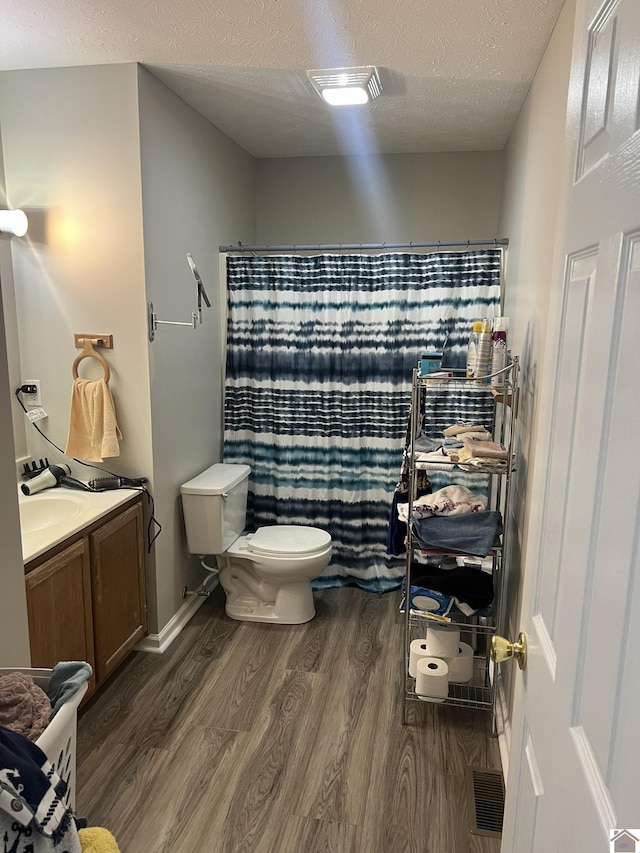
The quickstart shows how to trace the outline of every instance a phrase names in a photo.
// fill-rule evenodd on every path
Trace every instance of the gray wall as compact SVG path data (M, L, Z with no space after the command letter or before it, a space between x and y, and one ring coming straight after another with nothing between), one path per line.
M140 132L145 259L147 293L160 319L188 321L196 305L196 287L186 260L187 251L192 254L213 305L211 309L204 308L202 325L195 331L187 327L159 326L154 343L149 345L154 484L157 508L163 527L155 555L158 626L165 625L182 604L181 591L185 584L195 588L202 583L206 572L186 553L179 496L179 485L222 458L222 376L218 245L239 240L248 243L255 239L255 200L254 159L189 107L147 71L139 67Z
M575 0L567 0L505 151L505 183L499 229L510 237L506 269L506 292L505 315L511 318L510 345L522 358L522 386L519 411L519 441L513 500L515 533L511 540L506 611L509 615L508 633L514 639L520 631L519 610L531 502L529 494L531 479L528 474L536 463L536 445L540 375L545 353L545 340L556 236L563 206L560 188L563 184L565 164L563 147L573 32ZM514 668L501 667L509 706L512 698Z
M503 152L472 152L399 155L387 155L371 158L361 157L291 158L258 161L257 240L259 244L275 244L446 241L484 239L500 236L497 232L502 183Z
M6 343L12 374L9 384L13 389L22 378L40 378L44 407L49 415L42 428L61 448L66 444L71 388L74 332L113 334L114 349L106 353L111 369L111 387L123 436L120 457L105 460L104 467L123 475L150 477L162 532L147 567L150 632L159 632L182 605L181 586L200 584L205 573L185 554L177 502L180 482L219 458L221 441L219 310L211 309L199 331L161 327L156 342L149 344L147 332L147 299L154 301L160 318L187 320L195 305L195 287L184 253L192 252L214 297L217 280L217 247L220 241L255 239L254 160L135 64L10 72L0 73L0 114L7 193L14 207L23 206L31 218L28 238L12 241L12 258L0 255L8 313ZM10 430L3 430L3 448L17 457L25 453L56 461L56 452L18 417L15 449ZM15 503L15 462L2 496ZM94 471L73 465L76 477L89 480ZM80 371L89 378L98 375L85 360ZM15 402L7 398L7 418Z
M110 384L123 437L118 458L104 461L107 468L130 475L151 470L148 363L145 330L145 312L136 65L123 65L7 72L0 75L0 106L6 186L13 205L25 207L31 220L28 238L13 242L13 265L21 378L41 379L43 406L50 416L39 425L60 448L66 444L72 381L71 365L78 352L74 347L73 333L112 333L115 347L107 355L111 369ZM56 452L31 428L26 429L29 454L56 461ZM102 375L100 367L85 360L80 373L90 378ZM74 468L75 475L88 479L92 474L91 469Z
M30 659L26 607L26 598L22 557L15 474L12 415L14 411L13 388L7 361L8 351L3 306L5 290L13 303L13 282L11 256L11 238L0 235L0 322L0 436L4 437L0 442L0 541L2 545L2 555L0 559L0 667L29 667ZM0 207L5 209L11 207L4 193L4 174L1 139L0 137ZM15 351L15 344L10 348Z
M11 240L11 275L3 283L7 332L2 358L8 355L11 372L9 388L2 383L2 408L19 412L11 392L23 378L40 378L47 420L40 422L44 431L61 447L66 441L72 376L71 365L75 355L73 332L108 332L114 335L115 348L108 358L112 367L112 386L123 436L122 456L113 462L116 471L126 473L150 466L150 417L138 408L139 397L149 400L144 329L144 293L136 81L134 65L1 73L0 78L0 109L5 188L12 207L23 207L31 217L28 237ZM11 504L7 517L2 512L2 525L12 522L12 536L3 537L3 560L22 563L16 501L15 458L27 453L57 461L58 454L18 415L15 448L10 428L2 431L2 455L11 454L11 467L2 478L2 504ZM23 568L16 585L2 572L2 602L27 635ZM86 469L74 473L87 478Z

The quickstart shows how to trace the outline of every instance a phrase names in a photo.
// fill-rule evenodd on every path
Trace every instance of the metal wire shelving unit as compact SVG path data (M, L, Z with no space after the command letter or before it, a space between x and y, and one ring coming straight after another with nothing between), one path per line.
M461 638L466 637L474 649L473 676L467 683L449 683L448 697L436 700L416 693L415 678L409 675L410 646L413 639L425 637L429 624L434 625L433 620L404 606L401 610L404 622L404 639L402 724L407 724L407 703L415 701L436 701L441 704L491 711L492 717L492 732L496 733L496 696L494 667L490 659L490 643L492 635L504 630L504 594L506 563L512 524L510 509L512 475L515 469L515 447L519 394L519 358L510 355L504 373L504 386L498 389L486 385L477 390L492 395L494 406L494 440L503 444L507 451L507 462L503 465L478 466L471 468L463 463L451 463L452 474L457 470L489 475L489 508L501 510L503 521L503 533L491 551L494 598L491 608L468 617L454 607L449 614L450 624L459 627ZM478 380L447 377L422 376L416 368L413 373L409 449L409 497L406 546L405 601L409 603L413 557L420 547L414 532L412 506L416 495L419 464L416 460L415 442L423 427L421 420L421 395L442 387L478 387ZM465 556L460 552L445 552L427 551L428 555Z

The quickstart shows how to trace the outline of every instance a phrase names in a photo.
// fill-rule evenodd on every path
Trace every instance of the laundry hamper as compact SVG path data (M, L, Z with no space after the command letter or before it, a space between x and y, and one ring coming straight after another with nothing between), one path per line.
M76 750L77 724L77 711L81 701L88 688L86 681L62 706L39 738L35 742L55 768L57 773L67 784L66 802L71 808L75 808ZM0 676L18 671L33 678L35 683L46 692L53 671L49 669L0 668Z

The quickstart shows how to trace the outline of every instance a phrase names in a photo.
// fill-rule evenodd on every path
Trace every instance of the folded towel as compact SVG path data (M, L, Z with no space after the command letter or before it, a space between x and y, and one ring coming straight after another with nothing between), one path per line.
M508 460L508 452L502 444L493 441L471 440L465 440L465 446L471 457L477 457L499 459L504 460Z
M106 829L101 827L88 827L83 829L79 830L78 835L81 845L82 853L120 853L115 837Z
M114 457L120 455L119 442L122 436L116 421L115 409L112 396L107 382L103 379L96 381L77 378L73 383L68 437L65 452L68 456L88 461L102 461L106 457Z
M502 532L502 517L499 511L486 511L454 516L433 516L426 518L413 520L413 527L420 546L425 549L436 549L446 551L464 553L477 556L486 556L491 550L496 539Z
M452 437L461 434L471 432L482 432L486 431L484 426L479 424L463 423L458 423L446 428L442 432L443 436L448 437Z
M52 707L51 715L52 719L68 699L75 694L78 690L92 675L92 668L88 663L80 661L64 661L56 664L52 671L47 690Z
M35 682L32 677L17 671L0 676L0 725L20 734L33 741L37 740L48 724L51 713L51 704L47 695Z
M466 565L460 566L450 570L445 570L434 567L426 568L418 563L412 563L412 571L420 575L411 582L416 585L441 592L467 604L475 611L488 607L493 601L494 593L492 576L478 568Z
M463 485L451 484L433 493L416 499L413 503L412 514L414 518L422 518L435 515L444 516L461 515L474 512L480 512L486 510L486 498L475 495ZM408 502L397 504L399 518L406 522L408 518Z

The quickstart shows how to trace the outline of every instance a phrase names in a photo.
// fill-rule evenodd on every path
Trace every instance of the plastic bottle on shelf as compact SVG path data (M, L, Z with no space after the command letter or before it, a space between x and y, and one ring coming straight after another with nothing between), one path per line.
M474 321L468 344L467 357L466 374L467 378L474 378L475 374L475 368L477 356L478 336L482 330L482 321Z
M491 321L486 319L481 322L481 329L478 333L477 338L476 353L473 378L480 383L487 383L488 368L491 355Z
M509 317L499 317L494 321L494 325L491 337L491 375L490 383L492 387L500 388L504 387L505 381L505 373L499 373L506 365L507 343L507 334L509 326Z

